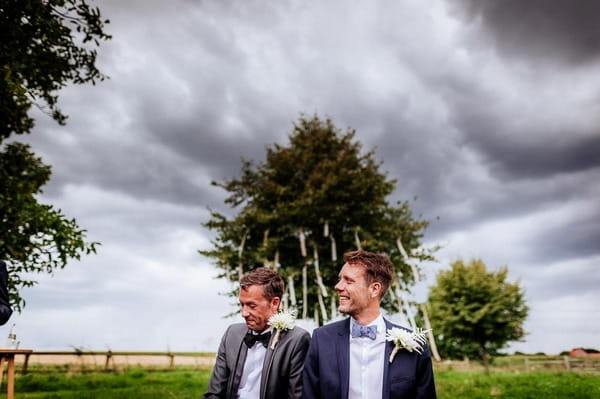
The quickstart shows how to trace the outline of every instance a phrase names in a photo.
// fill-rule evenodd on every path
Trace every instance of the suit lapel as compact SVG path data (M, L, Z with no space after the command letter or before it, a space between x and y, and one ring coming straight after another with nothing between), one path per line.
M280 332L279 340L276 345L274 349L271 349L271 344L275 336L276 330L273 330L272 335L270 339L267 347L261 375L260 390L260 398L266 398L266 393L268 385L268 381L270 374L275 353L279 347L285 339L287 332L285 331Z
M235 365L233 378L230 379L230 387L228 390L230 399L234 399L237 397L237 393L239 386L247 354L247 347L244 343L243 339L246 332L244 332L239 338L240 343L238 347L236 363Z
M389 371L390 364L389 359L394 346L394 343L391 341L386 341L385 347L384 362L383 385L382 399L388 399L390 396ZM392 328L393 326L388 320L384 318L384 320L386 327L386 332Z
M337 333L339 338L334 340L336 346L336 350L338 363L338 375L340 375L340 389L342 398L347 398L349 389L349 359L350 355L349 346L349 342L350 336L349 332L350 326L350 318L347 318L344 323L340 323Z

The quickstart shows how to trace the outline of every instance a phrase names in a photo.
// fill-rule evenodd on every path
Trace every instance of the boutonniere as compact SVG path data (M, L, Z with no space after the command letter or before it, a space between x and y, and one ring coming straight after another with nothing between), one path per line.
M395 346L390 356L389 360L390 364L393 360L397 352L401 349L407 349L409 352L416 351L421 354L423 349L422 345L426 344L426 334L431 330L425 330L417 328L416 331L410 332L404 329L394 327L393 329L387 330L386 336L386 340L393 342Z
M275 334L271 342L270 348L273 350L278 342L281 331L292 330L295 326L296 310L292 310L290 311L282 311L274 315L269 318L268 323L275 331Z

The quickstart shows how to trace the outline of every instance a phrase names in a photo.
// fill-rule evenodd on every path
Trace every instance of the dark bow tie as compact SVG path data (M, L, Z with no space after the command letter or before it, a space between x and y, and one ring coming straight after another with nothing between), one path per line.
M271 336L271 332L270 331L263 334L254 334L250 331L245 335L244 340L245 344L250 348L257 342L261 342L264 347L266 348L268 344L269 340Z
M351 331L351 335L353 338L362 337L367 337L371 339L371 340L375 340L376 338L377 330L377 326L375 325L367 326L363 326L357 323L353 322Z

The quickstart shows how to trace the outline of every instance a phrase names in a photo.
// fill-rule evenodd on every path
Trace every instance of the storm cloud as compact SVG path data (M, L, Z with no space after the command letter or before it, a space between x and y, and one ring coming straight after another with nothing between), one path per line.
M87 230L90 239L102 242L98 255L88 256L51 276L41 276L39 285L24 292L28 302L23 314L12 316L23 345L37 349L62 349L72 344L96 349L215 350L236 301L221 295L230 284L216 279L217 269L196 250L209 248L213 233L203 227L209 208L232 214L223 201L226 193L209 183L238 176L242 159L264 162L266 145L284 144L300 115L328 117L342 130L353 129L365 152L373 149L384 170L399 182L389 201L410 200L413 211L431 221L423 245L441 247L436 262L421 265L431 285L437 272L457 259L481 258L490 268L509 266L511 280L520 280L532 311L525 327L529 334L525 342L512 344L511 350L556 353L579 346L593 347L600 332L600 314L589 302L598 302L600 218L600 160L599 33L596 1L563 2L385 1L351 4L341 1L310 4L300 1L221 2L152 0L123 2L95 1L111 22L106 28L114 38L99 49L98 65L111 78L94 86L68 87L61 92L61 107L70 117L65 128L39 113L35 132L24 137L53 169L52 181L46 186L41 200L58 206ZM564 328L556 328L558 320L568 320Z

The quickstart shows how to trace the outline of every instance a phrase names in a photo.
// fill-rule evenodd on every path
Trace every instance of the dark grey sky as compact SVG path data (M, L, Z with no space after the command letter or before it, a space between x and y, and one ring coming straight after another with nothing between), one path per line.
M578 346L595 347L600 333L599 294L600 190L600 97L600 29L596 21L600 6L594 1L561 2L533 1L372 1L367 3L283 1L279 2L125 1L96 1L111 22L107 29L114 39L99 49L99 66L111 79L94 86L70 87L62 91L61 104L70 117L65 128L40 115L35 131L26 138L53 168L53 178L43 196L88 229L90 238L102 242L98 255L87 257L26 291L28 303L23 314L14 318L23 346L56 350L73 345L99 349L214 350L229 319L220 318L232 310L229 299L219 295L229 285L214 279L217 270L195 252L209 246L210 233L202 227L209 206L224 211L224 193L209 183L238 175L242 158L263 161L267 144L286 144L294 122L303 114L330 117L339 128L354 128L366 151L372 148L398 186L391 200L416 198L412 210L433 221L425 237L426 245L444 245L435 264L422 265L432 283L436 272L457 259L481 258L492 268L508 265L511 279L521 281L531 308L526 342L514 344L512 350L555 353ZM215 326L204 333L207 321Z

